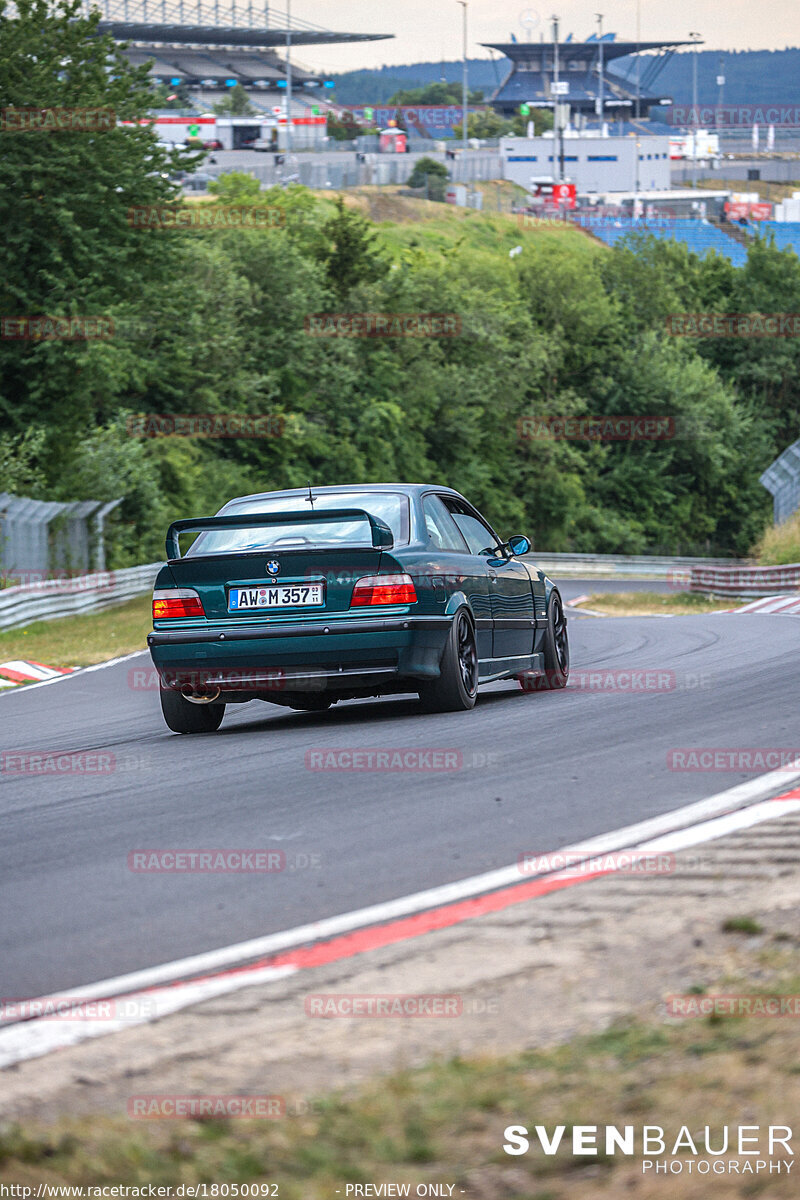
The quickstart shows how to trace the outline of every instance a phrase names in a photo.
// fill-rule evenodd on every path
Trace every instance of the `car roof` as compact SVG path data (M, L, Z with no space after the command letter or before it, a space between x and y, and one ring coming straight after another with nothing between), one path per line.
M317 486L311 483L312 494L317 495L357 491L378 493L383 492L401 492L409 496L418 496L432 490L457 496L462 496L456 490L443 485L415 483L391 483L365 484L359 483L323 486ZM291 497L308 495L308 484L304 487L264 492L235 497L226 503L225 508L232 504L281 496Z

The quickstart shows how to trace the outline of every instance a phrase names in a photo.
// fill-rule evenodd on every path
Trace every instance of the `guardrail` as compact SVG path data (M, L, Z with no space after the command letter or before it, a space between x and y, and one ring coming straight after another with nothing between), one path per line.
M677 590L724 596L753 598L784 593L800 593L800 564L758 567L729 560L646 556L602 556L575 554L534 554L529 556L539 568L556 577L569 578L669 579ZM31 622L102 610L149 591L162 564L157 562L111 572L38 580L0 590L0 631L12 629Z
M705 567L722 569L731 568L742 569L748 565L741 560L691 557L627 556L538 552L534 550L529 557L538 567L554 577L591 578L670 579L674 576L687 574L695 568Z
M800 592L800 564L789 564L780 566L718 568L697 566L691 569L687 590L698 593L723 596L754 598L781 594Z
M46 620L104 609L149 591L152 587L161 563L152 563L120 570L79 576L70 575L24 583L0 590L0 630L9 630L34 621Z

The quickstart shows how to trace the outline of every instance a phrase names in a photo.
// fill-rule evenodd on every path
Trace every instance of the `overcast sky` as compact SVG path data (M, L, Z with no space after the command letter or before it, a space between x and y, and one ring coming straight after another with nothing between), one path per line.
M401 63L460 59L462 51L462 7L454 0L292 0L292 15L336 31L394 33L394 40L345 46L301 47L297 50L298 61L320 71L339 71ZM782 49L788 46L800 46L800 0L669 0L640 0L641 40L685 37L691 30L702 34L707 49ZM576 40L583 40L596 28L595 12L604 12L604 31L617 33L618 38L636 40L637 0L555 0L545 6L541 0L513 0L508 4L495 0L470 0L468 8L468 51L470 57L489 56L478 43L507 41L512 31L520 41L526 39L526 27L534 40L550 36L550 19L554 12L560 18L563 37L572 32ZM277 9L285 9L285 0L277 0L273 21L277 23ZM520 20L528 13L527 27Z

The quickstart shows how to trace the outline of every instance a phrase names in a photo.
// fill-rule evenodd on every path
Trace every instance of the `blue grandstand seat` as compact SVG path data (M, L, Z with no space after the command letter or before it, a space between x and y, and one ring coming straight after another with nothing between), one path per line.
M768 231L774 235L776 246L780 249L791 248L800 256L800 222L787 222L765 221L758 224L765 235Z
M735 267L743 266L747 259L747 249L716 226L703 221L690 218L657 218L652 220L638 219L634 221L627 219L619 221L612 217L595 218L581 214L575 218L577 223L611 246L634 233L650 234L663 240L673 239L685 243L691 251L703 257L709 250L713 250L729 259Z

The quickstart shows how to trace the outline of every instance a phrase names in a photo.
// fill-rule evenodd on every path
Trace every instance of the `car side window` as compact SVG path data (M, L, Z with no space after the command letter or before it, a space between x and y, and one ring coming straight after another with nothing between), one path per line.
M428 495L423 498L422 505L426 528L430 543L435 549L461 553L465 553L467 547L458 530L451 515L440 498L433 495Z
M482 521L469 512L457 501L447 499L445 503L455 523L468 545L470 552L475 555L482 555L491 554L497 543L494 534Z

